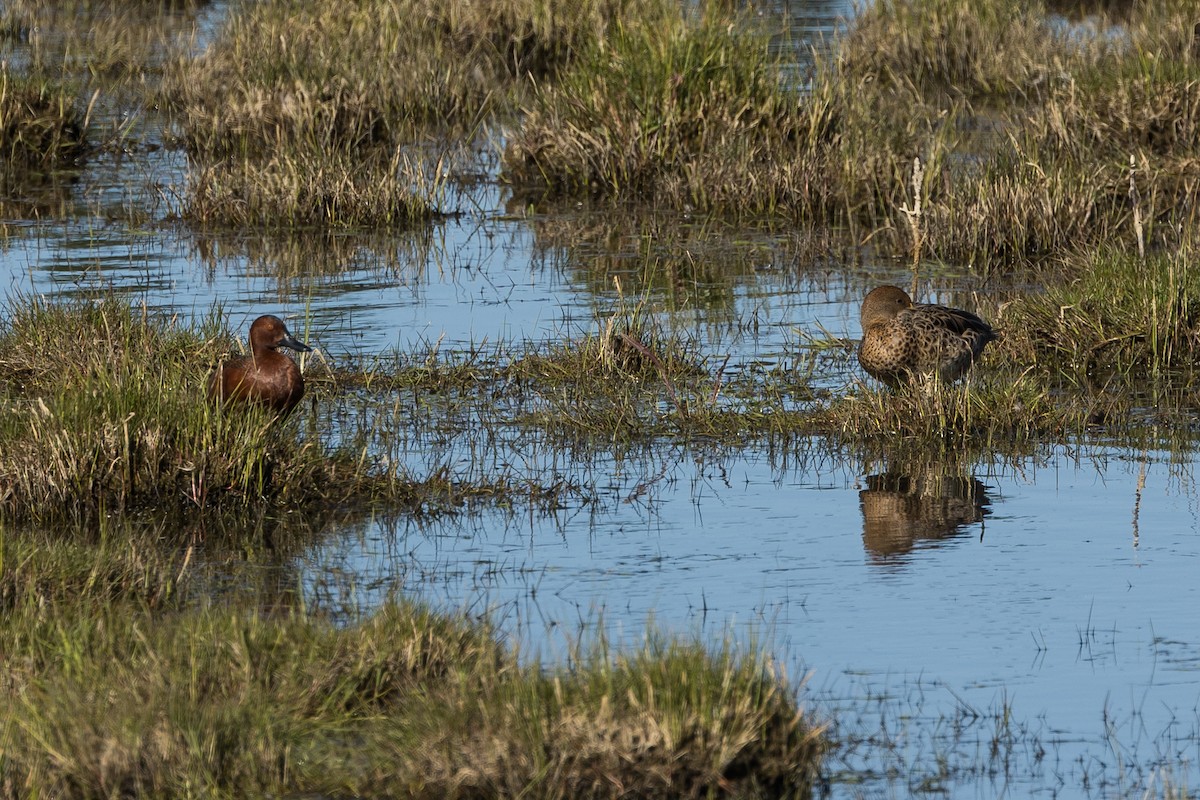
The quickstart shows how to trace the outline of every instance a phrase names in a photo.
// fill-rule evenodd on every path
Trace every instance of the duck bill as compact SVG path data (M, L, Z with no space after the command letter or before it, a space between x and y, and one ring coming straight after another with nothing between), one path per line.
M296 339L290 334L290 333L286 333L279 345L283 346L298 352L312 352L312 348Z

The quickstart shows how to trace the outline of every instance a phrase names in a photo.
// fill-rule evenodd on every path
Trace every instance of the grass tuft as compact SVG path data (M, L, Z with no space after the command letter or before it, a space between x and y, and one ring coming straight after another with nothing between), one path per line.
M194 223L207 227L316 229L354 227L401 229L414 227L440 216L440 199L445 189L436 169L431 171L399 151L388 157L357 159L335 155L315 155L311 162L294 153L291 157L274 157L266 161L223 162L201 166L190 174L185 214Z
M1200 285L1193 269L1190 246L1171 253L1153 254L1145 258L1110 249L1067 263L1065 270L1076 277L1037 294L1019 298L1004 309L1003 327L1010 332L1005 343L1018 358L1058 365L1067 374L1098 376L1124 375L1133 381L1160 376L1175 370L1192 368L1194 350L1200 342Z
M593 194L611 198L666 202L674 206L730 211L747 202L750 210L773 210L779 206L788 171L777 158L790 138L822 136L829 124L814 104L803 105L783 84L778 58L771 56L768 37L718 3L703 3L690 13L671 3L655 3L613 30L607 41L586 51L557 82L539 86L516 131L509 138L503 159L506 180L553 194Z
M884 0L863 8L839 45L840 75L853 83L868 79L876 83L871 93L899 92L902 96L914 91L928 98L944 92L971 100L998 100L1010 95L1020 98L1032 96L1053 76L1056 54L1070 46L1054 35L1054 29L1040 2L997 3L962 0Z
M151 613L133 597L104 600L89 589L40 609L24 603L1 622L9 669L0 688L0 740L4 753L0 797L29 793L85 797L115 794L166 795L184 784L213 797L271 794L439 797L479 794L612 797L659 794L808 797L824 746L820 729L798 705L796 688L761 655L740 655L727 645L712 652L694 644L657 637L642 650L614 655L601 646L580 649L580 663L570 672L521 666L488 627L406 602L389 602L370 616L343 626L296 608L264 612L205 604L171 614ZM0 586L8 563L0 561Z
M444 135L463 138L467 147L493 115L508 113L527 80L552 74L605 30L626 0L592 0L582 3L506 0L496 3L407 1L399 3L369 2L342 8L311 2L238 5L208 51L198 58L181 60L168 76L164 93L177 119L183 141L196 163L187 198L187 214L200 223L252 227L263 224L372 227L409 225L430 219L439 207L449 144L426 145L425 140Z
M5 178L0 184L6 192L13 189L11 182L14 173L49 170L70 164L85 151L87 142L85 117L76 106L75 96L63 85L47 79L18 77L5 65L0 71L0 157L4 166Z
M91 518L102 513L147 508L178 512L252 506L329 507L351 500L367 503L386 500L416 513L433 514L454 510L471 498L511 501L519 496L550 504L578 487L559 481L544 487L531 477L471 469L464 474L435 464L424 474L413 474L395 452L403 446L403 428L385 414L363 415L369 421L327 445L301 431L305 405L283 424L256 407L219 408L206 400L206 376L224 353L240 351L213 317L197 331L110 297L55 306L33 298L16 300L0 335L0 516L43 521ZM315 402L323 381L316 380L312 394Z

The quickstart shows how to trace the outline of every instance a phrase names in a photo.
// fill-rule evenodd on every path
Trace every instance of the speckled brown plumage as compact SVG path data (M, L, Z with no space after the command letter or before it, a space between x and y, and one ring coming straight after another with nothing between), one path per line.
M894 286L880 286L871 291L864 300L861 311L863 337L858 352L859 362L870 375L894 388L918 376L935 374L943 381L951 383L963 376L988 343L996 339L997 335L990 325L971 312L930 304L914 304L903 290Z
M966 526L981 520L989 513L989 500L985 486L973 477L945 474L935 468L913 475L890 472L866 476L866 486L859 494L863 520L863 539L865 547L873 560L883 562L901 558L921 541L930 542L955 536Z
M212 400L225 403L240 402L257 403L268 407L282 415L288 414L304 395L304 380L298 367L292 359L278 352L278 348L286 347L299 352L310 352L311 348L294 339L281 319L272 315L264 315L256 319L250 329L251 354L224 362L209 376L208 393Z

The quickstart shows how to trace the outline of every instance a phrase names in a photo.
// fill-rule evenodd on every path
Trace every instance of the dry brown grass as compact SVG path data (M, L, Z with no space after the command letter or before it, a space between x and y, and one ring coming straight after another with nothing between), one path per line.
M125 0L10 0L0 11L0 24L27 45L22 52L28 59L27 69L36 74L70 75L84 87L88 96L96 88L134 103L141 101L146 87L155 87L166 63L174 59L190 38L195 9L205 4L200 0L144 3Z
M373 144L406 142L427 129L472 130L530 74L539 77L552 72L601 35L628 3L618 0L590 0L584 3L508 0L496 3L408 1L397 3L374 2L341 9L319 2L247 6L237 10L218 39L201 58L182 64L168 91L180 113L190 151L200 155L286 150L297 141L356 150Z
M318 2L246 5L235 8L225 28L201 57L179 61L164 90L195 163L186 199L186 214L200 225L403 227L427 221L438 213L451 145L427 146L426 137L446 135L463 139L468 148L493 114L506 114L530 75L539 78L553 72L601 34L626 4L617 0L593 0L585 4L523 0L489 3L408 1L400 3L373 2L344 8Z
M865 88L887 117L898 99L909 105L910 113L933 121L950 106L952 127L934 126L942 135L917 148L924 161L922 247L937 257L1009 269L1106 244L1143 249L1155 239L1172 247L1178 241L1174 230L1191 225L1195 211L1187 199L1195 190L1197 170L1190 151L1196 137L1193 107L1199 77L1191 23L1177 3L1145 4L1125 17L1128 38L1089 33L1087 29L1051 29L1038 5L973 4L939 1L877 4L842 42L840 79L858 73L871 76ZM873 241L900 252L913 247L907 211L913 199L895 188L881 194L876 211L884 220ZM903 159L902 150L882 147L884 158ZM896 188L905 185L902 173L892 178ZM1093 30L1105 30L1102 18Z
M225 161L196 167L190 174L185 213L192 222L202 227L231 227L248 229L281 228L304 230L355 227L396 230L418 226L437 218L444 185L437 168L397 150L390 158L378 155L355 158L322 153L307 159L298 154L272 157L266 160Z
M934 99L942 93L971 100L1032 97L1045 89L1049 81L1057 79L1061 54L1069 48L1056 34L1039 3L971 3L960 0L885 0L864 7L841 41L837 52L840 78L857 83L871 81L870 92L882 98L890 94L920 102L919 98Z

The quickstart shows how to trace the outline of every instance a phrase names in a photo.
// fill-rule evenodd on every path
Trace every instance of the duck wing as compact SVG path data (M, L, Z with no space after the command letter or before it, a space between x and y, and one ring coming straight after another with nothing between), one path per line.
M984 320L972 312L933 304L918 304L913 307L928 323L958 335L981 341L985 344L998 338L995 330Z

